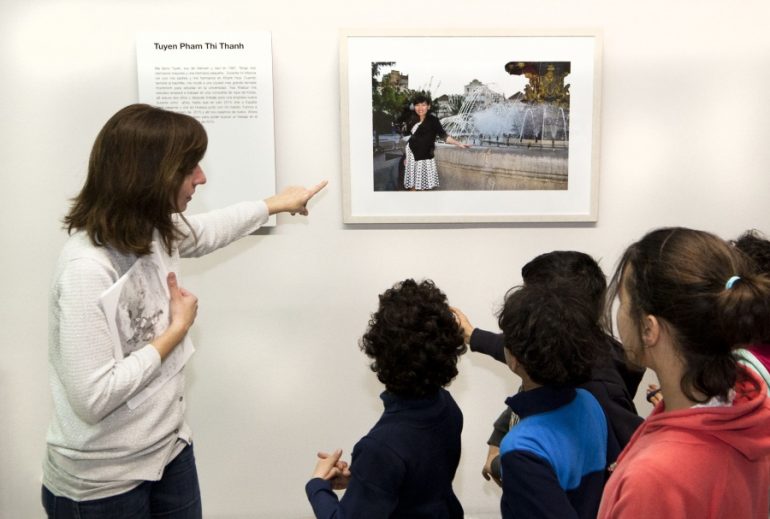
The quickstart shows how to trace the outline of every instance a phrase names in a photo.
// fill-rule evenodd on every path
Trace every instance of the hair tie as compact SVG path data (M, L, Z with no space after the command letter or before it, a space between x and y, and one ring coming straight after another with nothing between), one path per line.
M740 276L734 275L728 279L725 285L726 290L727 289L732 289L735 283L741 279Z

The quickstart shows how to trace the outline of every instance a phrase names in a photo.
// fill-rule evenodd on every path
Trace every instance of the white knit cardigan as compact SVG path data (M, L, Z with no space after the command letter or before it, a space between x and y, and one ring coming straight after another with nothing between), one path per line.
M95 247L84 232L76 232L69 238L60 254L54 273L49 304L49 378L53 396L54 414L47 436L47 451L43 467L43 483L53 494L80 501L101 498L126 492L143 481L160 479L165 466L191 439L191 432L184 419L184 369L166 383L149 399L133 410L125 404L159 374L161 363L157 350L149 343L122 359L116 359L107 321L100 305L100 296L124 274L136 260L135 256L122 254L108 247ZM223 209L187 218L196 236L196 241L183 223L177 222L187 235L172 253L172 270L177 270L179 257L197 257L209 253L253 232L268 220L267 206L262 201L241 203Z

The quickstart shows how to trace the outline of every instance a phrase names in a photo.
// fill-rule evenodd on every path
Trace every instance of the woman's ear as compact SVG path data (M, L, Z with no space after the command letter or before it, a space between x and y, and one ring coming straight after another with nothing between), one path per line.
M642 322L642 338L644 347L651 347L656 345L660 339L661 331L661 323L654 315L648 314L643 317Z

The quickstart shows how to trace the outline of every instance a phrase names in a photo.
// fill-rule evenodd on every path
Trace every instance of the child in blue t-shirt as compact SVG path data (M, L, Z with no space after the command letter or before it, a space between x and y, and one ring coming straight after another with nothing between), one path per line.
M510 369L522 379L523 390L505 401L520 421L504 438L500 446L500 454L503 492L501 508L503 518L524 517L555 518L596 517L606 477L608 441L608 425L602 408L594 396L576 386L589 380L593 366L607 352L601 351L605 341L590 304L567 286L555 288L532 285L512 289L508 292L498 322L504 336L506 361Z

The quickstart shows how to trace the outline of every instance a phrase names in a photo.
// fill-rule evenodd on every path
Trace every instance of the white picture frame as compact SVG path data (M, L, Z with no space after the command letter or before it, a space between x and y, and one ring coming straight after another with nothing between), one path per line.
M598 218L598 188L600 136L601 58L601 35L595 30L536 31L482 30L425 30L377 31L344 29L340 31L340 85L341 159L343 179L343 219L346 224L493 222L595 222ZM459 172L453 179L472 179L475 184L463 185L454 180L434 190L417 192L405 191L394 179L401 143L394 145L397 135L383 139L381 131L376 131L374 97L380 97L384 77L375 75L376 63L391 63L380 68L378 74L399 72L395 79L408 91L431 91L434 110L442 94L461 95L475 79L502 96L501 106L532 112L536 104L523 97L527 80L508 70L508 63L538 65L541 70L560 69L566 86L568 112L544 104L539 143L532 120L514 126L495 141L475 128L457 136L471 145L469 151L455 148L480 164L495 152L494 164L504 165L485 170L466 165L457 170L454 163L442 161L451 145L437 143L436 154L440 179L443 162ZM499 187L522 175L519 170L507 169L508 159L539 147L541 153L550 157L561 154L557 172L560 187L530 182L524 187ZM384 159L385 177L377 152L392 146L390 157ZM562 122L546 127L545 121L554 121L552 113L561 114ZM544 166L533 174L542 179L551 166ZM558 142L544 138L551 134L558 135ZM538 85L546 83L541 75ZM531 138L524 138L525 128Z

